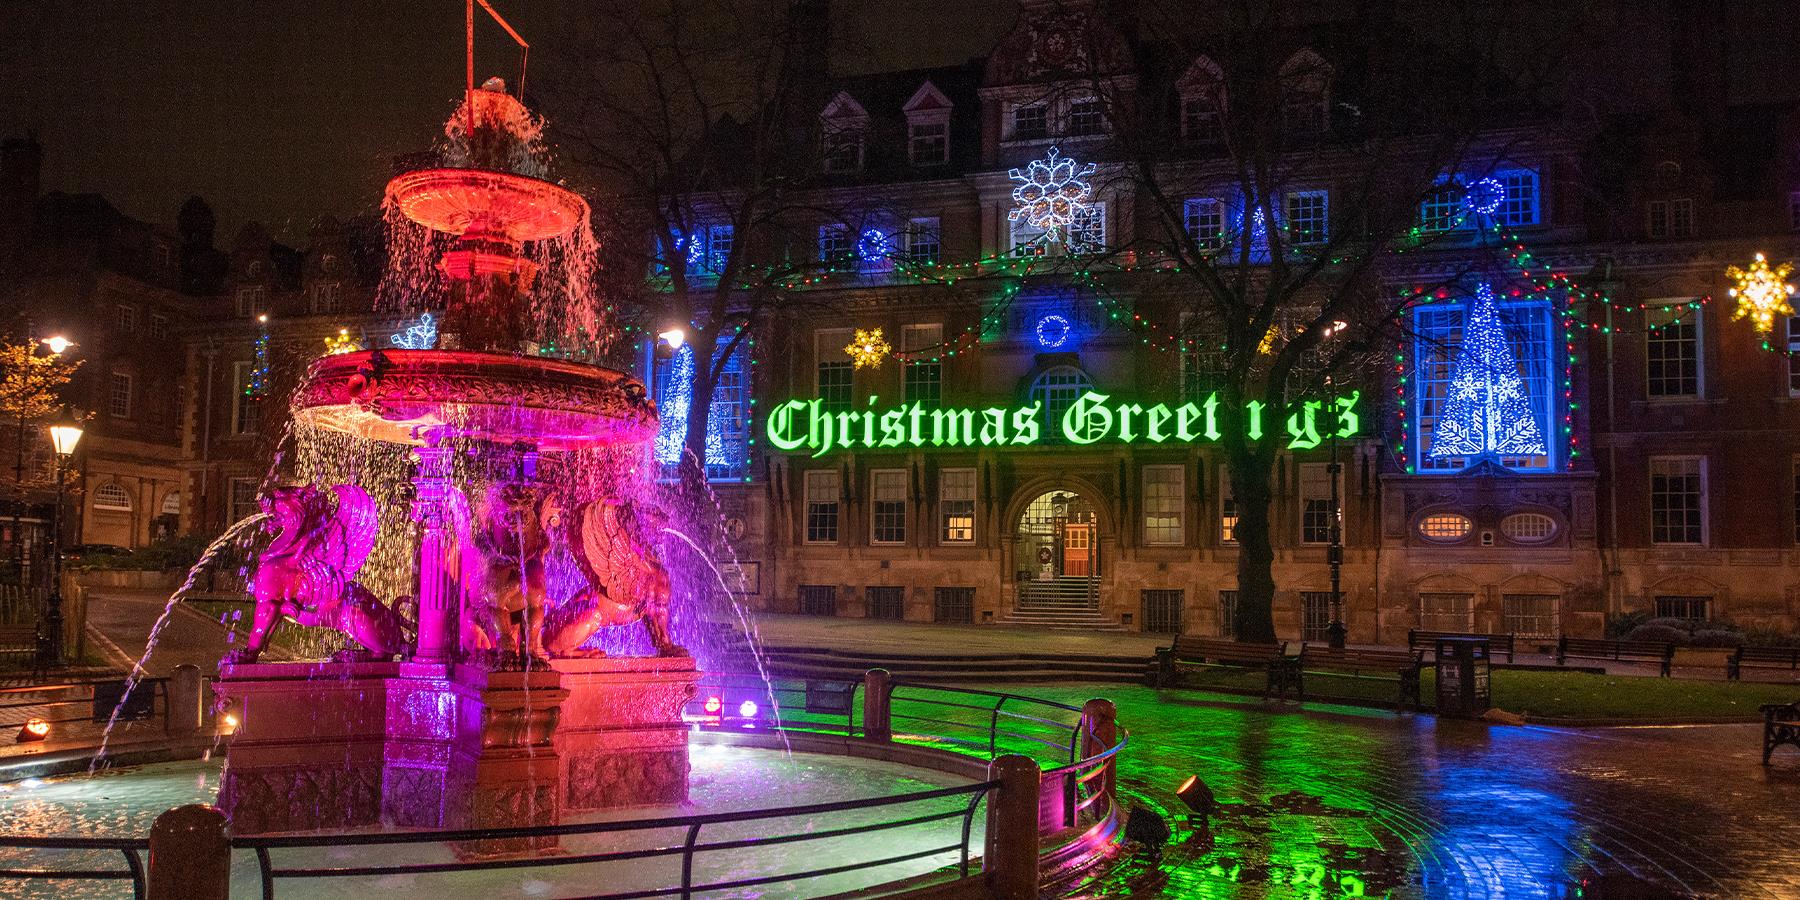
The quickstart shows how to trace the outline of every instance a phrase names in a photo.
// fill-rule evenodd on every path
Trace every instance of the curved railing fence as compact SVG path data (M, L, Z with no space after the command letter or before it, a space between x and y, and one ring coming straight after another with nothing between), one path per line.
M0 848L121 852L127 865L119 869L57 869L49 856L41 867L0 871L0 879L129 879L139 899L217 900L225 895L158 894L159 864L182 865L208 853L254 857L261 897L284 897L283 888L329 880L337 890L378 889L379 879L554 868L634 861L632 888L581 895L589 898L692 897L703 893L769 887L867 870L872 884L921 875L877 870L937 857L936 873L951 880L1006 882L1033 896L1046 846L1058 848L1110 838L1118 823L1112 797L1115 759L1125 742L1106 700L1078 707L1014 694L895 681L876 670L860 681L708 674L685 714L696 730L791 741L796 749L835 747L862 755L884 756L882 745L902 745L892 758L978 776L970 783L882 797L699 815L500 829L230 837L220 828L215 848L181 846L150 854L148 875L139 857L166 830L194 839L192 828L153 830L152 840L0 837ZM801 869L745 874L719 862L735 852L752 853L783 846ZM880 835L952 822L956 838L937 833L883 849ZM974 850L975 826L984 806L982 850ZM556 855L535 853L556 845Z

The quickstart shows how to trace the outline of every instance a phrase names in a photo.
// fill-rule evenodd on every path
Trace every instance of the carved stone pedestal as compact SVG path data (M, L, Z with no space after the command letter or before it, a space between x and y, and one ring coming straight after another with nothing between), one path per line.
M687 800L689 765L686 727L681 718L682 707L694 696L698 675L691 657L611 658L588 660L557 660L552 663L568 693L555 741L560 763L561 808L573 812L637 805L677 803Z

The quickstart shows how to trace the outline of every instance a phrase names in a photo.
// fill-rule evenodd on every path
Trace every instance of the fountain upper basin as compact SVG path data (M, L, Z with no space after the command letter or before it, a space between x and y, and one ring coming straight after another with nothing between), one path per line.
M427 443L435 431L498 442L523 442L548 450L606 446L650 440L656 431L656 412L641 382L618 370L548 358L472 351L387 349L326 356L315 363L294 397L295 421L372 440L415 445ZM383 367L373 365L377 351L386 359Z
M514 241L542 240L565 234L577 226L589 210L587 202L575 192L540 179L497 170L466 168L433 168L408 172L393 179L386 188L388 196L409 219L441 232L458 235L476 231L499 233Z

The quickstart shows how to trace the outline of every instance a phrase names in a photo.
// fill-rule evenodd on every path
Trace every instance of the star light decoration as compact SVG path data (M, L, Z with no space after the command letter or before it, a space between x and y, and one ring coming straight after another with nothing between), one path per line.
M392 334L389 339L392 346L399 349L422 350L432 349L436 345L438 334L438 325L430 312L423 312L417 320L402 332Z
M1459 352L1453 366L1444 413L1433 426L1430 458L1494 456L1535 456L1547 453L1545 441L1520 373L1519 364L1505 336L1492 289L1485 283L1479 285L1470 309Z
M1747 268L1727 267L1726 275L1736 283L1728 294L1736 299L1738 304L1732 320L1750 318L1757 332L1766 336L1772 333L1777 317L1794 315L1794 310L1787 299L1795 294L1795 286L1785 281L1795 268L1791 262L1771 267L1762 253L1757 253L1754 262Z
M1092 186L1086 179L1098 170L1094 163L1079 165L1071 158L1060 157L1057 149L1052 147L1046 158L1031 161L1024 170L1014 168L1009 171L1009 177L1018 183L1012 194L1015 205L1009 214L1009 221L1017 222L1023 219L1030 225L1043 230L1051 240L1057 240L1080 213L1091 206Z
M340 328L337 335L324 338L325 350L325 355L339 355L358 351L362 349L358 341L349 335L347 328Z
M885 339L882 327L870 329L857 329L852 343L845 347L845 351L853 360L855 369L878 368L892 350L891 346Z

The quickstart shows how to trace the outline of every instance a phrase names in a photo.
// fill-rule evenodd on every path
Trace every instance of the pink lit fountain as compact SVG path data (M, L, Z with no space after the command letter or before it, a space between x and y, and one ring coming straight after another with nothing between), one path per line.
M441 347L368 350L322 357L310 369L291 402L296 431L370 447L410 448L411 471L372 488L402 514L384 516L368 484L312 483L276 488L263 501L278 531L251 580L257 611L249 641L223 664L217 692L239 717L220 798L238 835L375 825L476 828L555 823L571 812L685 800L689 761L681 713L698 677L692 660L668 635L668 578L649 550L652 513L639 509L621 475L589 470L603 454L646 445L655 435L656 415L641 382L612 369L542 355L547 327L537 297L584 294L579 284L534 291L542 246L588 230L588 205L579 195L543 179L536 121L496 78L468 93L448 128L447 165L402 173L387 186L389 204L413 223L454 239L435 263L448 288ZM257 662L270 635L284 620L338 629L353 648L326 662ZM601 627L638 624L646 627L655 657L608 656L584 647ZM369 587L376 545L405 547L399 574L411 592L384 599ZM481 853L543 849L543 843L487 841L462 850ZM557 320L597 332L594 317L564 311Z

